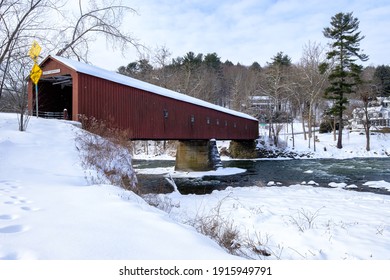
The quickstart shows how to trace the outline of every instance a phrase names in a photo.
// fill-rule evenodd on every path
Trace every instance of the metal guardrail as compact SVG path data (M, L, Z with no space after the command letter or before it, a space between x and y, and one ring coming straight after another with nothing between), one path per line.
M38 117L40 117L50 119L64 119L64 112L46 112L38 111ZM33 112L32 116L36 116L36 111L33 111Z

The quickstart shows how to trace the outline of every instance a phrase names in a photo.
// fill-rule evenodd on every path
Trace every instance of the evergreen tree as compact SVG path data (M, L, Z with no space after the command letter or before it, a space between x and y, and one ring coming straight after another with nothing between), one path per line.
M204 61L205 65L209 68L213 69L217 71L219 71L221 67L221 61L217 54L214 52L215 53L210 53L206 55L205 54Z
M225 67L226 66L234 66L234 65L231 61L227 60L224 62Z
M327 59L331 60L333 64L329 77L330 86L326 90L325 97L334 101L331 113L338 119L339 125L339 131L338 135L337 148L342 149L342 144L343 113L346 108L345 106L348 102L346 95L352 93L358 83L360 83L360 76L363 67L355 63L357 59L364 61L368 60L368 56L364 54L360 53L360 41L365 38L358 32L359 24L359 20L353 16L353 12L349 13L339 13L331 18L331 27L324 28L323 35L332 40L331 49L327 54ZM324 70L327 65L322 65L321 69Z
M390 94L390 66L381 65L376 68L374 75L374 81L377 87L378 93L381 96L389 96Z
M291 66L292 62L291 63L291 58L287 55L283 54L283 52L278 52L272 59L271 65L289 66Z
M255 71L260 71L261 69L261 67L259 63L255 61L256 62L253 62L251 66L249 68L250 70Z

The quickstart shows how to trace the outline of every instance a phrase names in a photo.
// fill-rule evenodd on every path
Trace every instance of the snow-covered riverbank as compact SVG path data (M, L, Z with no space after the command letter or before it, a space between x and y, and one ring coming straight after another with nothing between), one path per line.
M355 192L342 189L320 189L305 185L240 188L231 188L206 195L181 195L177 192L154 197L154 203L167 212L149 206L140 196L114 186L106 185L91 185L87 183L74 142L76 127L61 121L31 118L27 132L17 132L17 120L14 114L0 114L0 259L232 259L248 257L253 258L278 259L390 259L390 196ZM216 217L221 225L225 224L236 232L230 251L237 254L241 251L232 248L240 248L245 255L233 256L211 239L196 232L199 222L207 220L211 217ZM350 144L345 141L345 149L353 148L353 141L350 137ZM386 148L384 139L378 151ZM320 143L326 142L320 138Z

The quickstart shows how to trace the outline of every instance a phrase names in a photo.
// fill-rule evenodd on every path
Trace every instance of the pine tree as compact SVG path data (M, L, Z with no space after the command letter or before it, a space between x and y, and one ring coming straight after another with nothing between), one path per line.
M374 81L377 87L378 94L381 96L390 96L390 66L389 66L382 65L377 67L374 73Z
M326 89L325 98L335 101L330 112L338 119L339 125L339 131L338 135L337 148L342 149L342 144L343 113L346 108L345 106L348 102L347 95L351 93L355 90L355 86L361 82L360 77L363 67L355 63L358 59L362 61L368 60L368 56L364 54L360 53L360 41L365 38L358 32L359 24L359 20L353 16L353 13L339 13L331 18L331 27L324 28L323 35L327 38L332 39L331 49L327 54L327 59L333 61L333 67L329 76L330 86ZM320 68L325 69L324 65Z

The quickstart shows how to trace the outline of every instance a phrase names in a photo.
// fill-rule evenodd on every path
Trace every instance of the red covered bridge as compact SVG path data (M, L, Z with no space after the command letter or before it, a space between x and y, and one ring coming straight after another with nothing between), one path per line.
M39 91L38 95L39 113L49 115L68 109L69 119L76 120L82 115L112 122L117 127L129 131L129 139L138 140L208 140L212 139L225 140L253 140L258 138L258 121L249 115L218 106L192 97L147 83L113 72L79 62L56 56L49 56L40 65L43 72L38 84ZM34 111L35 93L30 83L29 92L29 109Z

